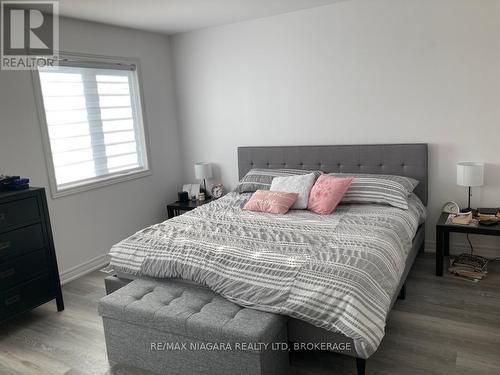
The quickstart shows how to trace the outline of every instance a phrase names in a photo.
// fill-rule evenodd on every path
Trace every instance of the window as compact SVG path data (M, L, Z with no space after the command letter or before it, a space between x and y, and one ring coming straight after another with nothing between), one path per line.
M38 79L42 100L44 134L46 139L47 159L52 180L51 184L53 196L63 195L143 175L149 171L136 68L135 64L109 63L63 59L58 67L44 67L38 69Z

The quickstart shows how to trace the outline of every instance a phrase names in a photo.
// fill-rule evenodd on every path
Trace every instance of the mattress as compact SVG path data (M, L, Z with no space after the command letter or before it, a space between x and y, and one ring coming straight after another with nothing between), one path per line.
M230 193L223 198L170 220L144 229L114 246L110 252L112 265L118 273L143 277L166 278L179 278L205 285L226 298L243 306L290 316L326 330L339 332L352 339L359 357L367 358L376 350L384 335L385 322L394 295L398 287L417 228L425 219L425 207L415 195L409 197L409 210L379 205L340 205L333 215L319 215L306 211L294 210L283 216L244 211L240 208L248 198L248 194Z

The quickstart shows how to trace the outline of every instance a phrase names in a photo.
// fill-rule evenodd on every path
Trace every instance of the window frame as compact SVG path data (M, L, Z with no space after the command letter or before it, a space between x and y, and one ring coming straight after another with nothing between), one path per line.
M134 114L139 126L135 130L140 138L144 150L140 150L144 166L139 169L123 171L74 182L66 187L60 188L57 183L49 135L48 125L46 119L44 101L38 69L32 71L32 78L35 100L37 108L42 139L43 149L51 193L52 198L58 198L131 180L141 178L152 175L149 135L146 119L145 108L142 92L142 78L139 59L86 54L65 52L59 52L60 59L67 59L83 64L80 66L91 65L98 65L100 66L118 64L125 65L135 65L135 83L131 86L134 91L131 94L131 101L136 109Z

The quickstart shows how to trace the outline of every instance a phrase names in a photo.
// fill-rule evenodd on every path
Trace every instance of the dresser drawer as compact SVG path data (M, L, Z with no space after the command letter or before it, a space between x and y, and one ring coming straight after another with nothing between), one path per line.
M10 258L22 255L34 250L41 249L44 245L44 238L41 224L37 224L7 232L0 233L0 262L10 259Z
M0 263L0 290L8 289L41 274L49 272L47 249L42 249L14 259L6 262Z
M0 204L0 230L2 230L32 222L40 218L38 203L36 197L32 197Z
M48 301L54 294L54 289L53 291L51 280L48 274L46 274L37 278L32 281L11 289L4 291L0 291L0 321L38 305Z

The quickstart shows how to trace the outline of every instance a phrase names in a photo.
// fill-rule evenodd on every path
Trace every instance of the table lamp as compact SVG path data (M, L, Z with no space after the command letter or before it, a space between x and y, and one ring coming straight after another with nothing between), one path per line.
M462 186L468 187L468 207L460 211L464 212L471 212L471 187L476 187L484 185L484 164L476 162L461 162L457 164L457 185Z
M206 197L208 197L208 192L206 188L206 179L212 178L213 174L212 173L212 166L210 163L204 162L199 162L194 164L195 171L195 175L196 179L198 179L203 180L204 190Z

